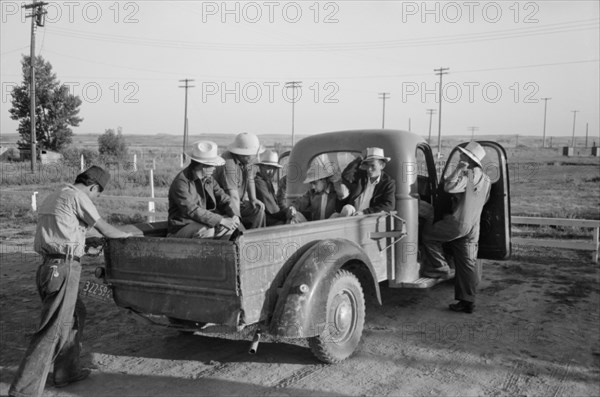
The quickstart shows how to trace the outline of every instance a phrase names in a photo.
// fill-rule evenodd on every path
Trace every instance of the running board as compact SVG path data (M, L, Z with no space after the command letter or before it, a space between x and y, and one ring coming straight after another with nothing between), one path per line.
M423 277L419 278L412 282L408 282L390 283L389 287L396 288L404 288L423 289L430 288L440 283L454 278L454 270L447 276L449 277L437 278Z

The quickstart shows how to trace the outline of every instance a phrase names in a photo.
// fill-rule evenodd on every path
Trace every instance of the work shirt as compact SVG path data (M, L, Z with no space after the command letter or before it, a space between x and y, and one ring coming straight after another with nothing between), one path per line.
M244 164L234 155L230 151L225 151L221 156L225 161L224 165L216 168L214 178L225 191L229 195L231 190L237 190L239 197L239 203L232 202L232 206L236 215L241 217L240 206L242 201L247 200L246 192L251 179L253 184L257 168L253 163Z
M480 167L476 167L471 170L465 170L454 178L445 181L444 188L445 192L452 193L452 217L462 228L467 229L478 223L480 219L483 207L489 198L491 186L491 182L488 176L484 173Z
M363 211L370 207L370 203L372 198L375 187L381 180L381 175L379 175L372 183L368 177L366 183L362 192L355 200L354 206L357 211Z
M312 189L308 190L305 194L297 199L293 204L297 211L301 212L308 220L318 220L327 219L340 210L341 206L336 193L331 183L323 192L317 193Z
M34 242L34 250L40 254L68 254L71 246L73 255L80 257L84 255L86 231L94 226L101 217L88 195L73 185L69 184L52 193L44 200L39 209L37 227Z
M193 221L199 223L207 225L209 227L215 227L220 223L223 217L221 214L225 214L231 217L235 214L230 205L230 198L212 177L208 177L200 180L194 172L188 166L177 175L170 186L169 197L168 233L175 233L180 229Z

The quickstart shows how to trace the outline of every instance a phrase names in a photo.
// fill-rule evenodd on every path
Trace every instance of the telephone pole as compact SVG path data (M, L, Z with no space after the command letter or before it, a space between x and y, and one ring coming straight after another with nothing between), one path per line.
M440 67L439 69L433 69L440 78L439 93L439 98L438 121L438 151L437 158L440 159L441 157L441 131L442 109L442 104L443 100L442 93L442 76L448 73L449 68Z
M429 129L428 140L428 144L431 144L431 135L432 119L432 115L435 114L436 110L434 109L428 109L426 110L429 115Z
M183 159L185 163L186 157L186 151L188 144L188 119L187 115L188 101L188 88L192 88L195 87L188 84L194 81L193 79L189 79L178 80L184 83L184 85L178 88L185 88L185 98L184 121L183 144Z
M31 9L31 14L26 16L31 19L31 32L30 55L30 127L31 163L31 172L35 173L37 151L36 150L36 143L37 139L36 132L36 123L35 78L35 32L36 26L43 27L45 23L45 15L47 12L43 7L49 3L43 2L37 2L33 0L31 4L22 6L22 8Z
M547 101L553 98L540 98L545 101L544 110L544 116L543 131L542 148L545 148L546 134L546 127Z
M382 129L386 128L385 127L385 101L390 98L390 93L382 92L383 93L379 93L379 99L381 99L383 100L383 104L382 123Z
M575 145L575 127L576 117L576 113L580 111L577 110L573 110L575 111L572 111L574 116L573 119L573 123L572 140L571 145L574 149Z
M475 131L478 130L478 127L474 126L470 127L468 127L471 132L471 141L475 140L474 139Z
M292 133L291 142L293 148L295 142L294 139L295 116L296 89L297 89L301 88L301 81L291 81L285 83L285 89L292 88L293 92L292 102L292 106L291 135Z

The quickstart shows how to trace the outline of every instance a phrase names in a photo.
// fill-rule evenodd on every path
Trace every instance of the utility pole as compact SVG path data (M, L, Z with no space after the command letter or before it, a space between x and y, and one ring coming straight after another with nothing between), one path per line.
M590 123L586 122L586 133L585 146L587 149L588 145L588 130L589 124Z
M390 98L390 93L382 92L383 93L379 93L379 99L381 99L383 100L383 104L382 123L382 129L386 128L385 127L385 101Z
M428 143L431 144L431 135L432 119L432 115L437 111L434 109L428 109L426 110L429 115L429 130L428 139Z
M545 148L546 134L546 123L547 105L547 101L553 98L551 98L545 97L547 98L540 98L545 101L544 110L544 116L543 131L542 148Z
M478 130L478 127L474 126L470 127L469 128L471 132L471 141L475 140L474 139L474 135L476 130Z
M296 89L302 88L301 87L301 81L291 81L285 83L285 89L292 88L293 92L292 105L291 136L292 134L291 141L292 146L293 148L295 142L294 139L295 116Z
M188 119L187 115L188 101L188 88L192 88L195 87L188 84L194 81L193 79L189 79L178 80L184 83L184 85L178 88L185 88L185 97L184 120L183 144L183 160L185 163L186 157L186 152L188 144Z
M437 158L440 159L441 157L441 131L442 109L442 104L443 100L442 93L442 76L448 73L449 68L440 67L439 69L433 69L440 78L439 93L439 98L438 121L438 149Z
M575 129L576 117L576 113L580 111L576 110L573 110L575 111L572 111L574 116L573 119L573 125L572 138L571 147L575 148Z
M37 151L36 150L36 143L37 139L36 132L36 122L35 79L35 30L36 26L43 27L45 23L45 15L47 12L43 7L49 3L43 2L37 2L33 0L31 5L23 5L22 8L31 9L31 14L26 16L31 19L31 32L30 55L30 127L31 163L31 172L35 173Z

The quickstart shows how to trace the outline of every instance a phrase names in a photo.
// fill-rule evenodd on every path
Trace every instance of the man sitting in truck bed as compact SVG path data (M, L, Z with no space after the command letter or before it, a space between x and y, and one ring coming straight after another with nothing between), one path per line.
M342 199L348 195L348 191L339 181L339 170L336 177L335 166L331 163L326 163L321 157L317 157L309 169L304 183L310 184L311 188L302 196L295 200L292 206L289 207L287 213L288 223L298 223L308 221L321 220L339 216L342 204Z
M395 181L388 175L382 171L391 158L384 156L384 152L382 148L372 147L366 149L365 158L359 157L349 163L342 173L342 182L346 185L349 190L349 194L344 200L344 211L349 210L351 215L358 215L374 213L382 211L391 211L395 209Z
M168 237L195 238L229 238L233 231L240 226L240 220L235 214L231 206L231 199L212 177L215 167L223 165L225 161L217 153L217 145L210 141L199 141L192 143L192 151L188 154L191 160L190 165L180 172L173 181L169 190Z

